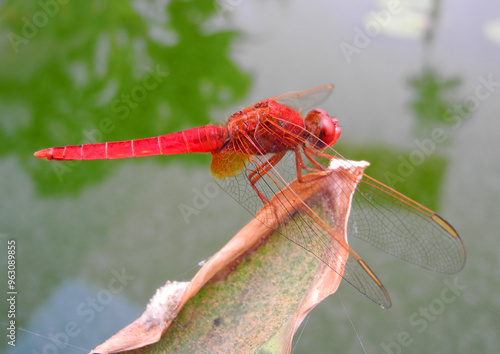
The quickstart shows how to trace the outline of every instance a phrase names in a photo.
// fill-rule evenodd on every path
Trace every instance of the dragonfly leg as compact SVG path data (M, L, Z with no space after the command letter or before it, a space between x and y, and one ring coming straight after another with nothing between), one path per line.
M265 205L270 201L259 191L255 185L259 179L260 179L265 175L284 157L286 152L280 152L282 153L277 153L267 160L259 165L248 175L248 178L252 187L256 192Z
M305 147L303 148L304 154L309 161L313 164L315 168L307 167L304 162L300 150L296 150L295 152L297 171L297 180L301 183L305 182L302 177L302 169L311 172L320 172L326 169L318 163L314 158L309 150ZM312 182L318 179L324 177L317 177L315 178L311 178L306 181L308 182Z
M318 152L314 151L313 150L311 154L311 150L306 147L304 149L304 154L309 161L318 169L316 170L312 169L314 172L323 171L326 169L322 166L316 161L312 155L315 154L315 155L319 155ZM330 156L325 154L321 154L321 156L326 157L332 157Z
M307 158L315 167L316 168L311 168L306 166L303 160L300 150L296 150L295 152L297 171L297 178L301 183L302 181L302 170L305 170L311 172L319 172L324 170L324 169L304 148L304 154Z

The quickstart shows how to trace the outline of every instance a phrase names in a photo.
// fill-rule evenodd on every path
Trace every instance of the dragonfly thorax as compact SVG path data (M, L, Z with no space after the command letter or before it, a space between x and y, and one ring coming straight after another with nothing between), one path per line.
M301 138L304 132L304 122L298 113L292 109L288 107L271 100L265 100L232 115L228 120L228 130L234 145L237 150L243 150L247 153L255 155L263 155L271 153L277 153L293 149L301 142Z

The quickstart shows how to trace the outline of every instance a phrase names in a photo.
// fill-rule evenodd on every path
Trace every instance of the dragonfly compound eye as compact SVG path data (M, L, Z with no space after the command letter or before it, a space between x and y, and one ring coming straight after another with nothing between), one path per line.
M334 117L328 117L328 114L326 117L322 117L320 121L319 126L320 130L319 137L327 146L332 146L336 142L339 137L341 133L341 129L336 118Z
M329 146L332 146L336 141L340 135L340 127L336 118L335 117L331 117L324 111L320 109L314 109L308 113L305 119L305 124L306 130L310 133L309 142L316 148L322 150Z

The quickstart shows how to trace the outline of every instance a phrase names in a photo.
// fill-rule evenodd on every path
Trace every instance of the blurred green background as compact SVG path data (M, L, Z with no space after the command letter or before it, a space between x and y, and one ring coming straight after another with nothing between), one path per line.
M33 158L33 151L53 146L148 137L223 120L235 111L270 96L332 83L336 91L321 107L339 119L343 133L335 148L347 158L369 160L372 165L366 172L435 210L459 230L469 252L465 270L451 278L423 271L351 240L352 245L382 280L393 298L393 308L385 312L347 285L311 312L294 347L295 353L367 352L371 353L472 352L496 352L500 344L500 281L498 277L500 213L499 159L500 105L500 5L482 1L472 9L468 2L413 2L365 1L347 5L338 1L145 1L71 1L43 0L39 2L3 1L0 12L1 45L0 60L0 269L6 269L6 242L15 238L17 245L17 325L25 330L18 330L16 348L0 340L0 349L13 353L85 353L139 316L156 289L167 280L187 280L198 270L198 262L211 256L252 217L216 186L209 174L209 155L192 155L106 161L48 162ZM442 294L455 282L455 300L443 303ZM0 322L7 323L8 302L0 302ZM0 272L0 290L6 295L6 271ZM429 309L433 317L422 317L421 310Z

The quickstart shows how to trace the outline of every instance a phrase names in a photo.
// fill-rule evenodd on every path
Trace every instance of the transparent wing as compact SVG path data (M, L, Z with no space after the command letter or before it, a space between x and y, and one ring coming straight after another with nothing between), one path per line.
M465 250L463 244L455 230L443 219L428 209L364 174L354 193L348 221L347 233L348 237L354 236L367 242L387 253L427 269L442 273L453 273L462 269L465 263ZM307 250L333 269L338 269L338 263L342 261L337 249L348 252L349 256L342 273L343 278L372 300L384 308L390 307L390 298L380 281L361 258L339 236L339 227L344 221L333 219L329 216L311 211L314 207L296 197L278 200L284 207L295 206L297 211L289 215L286 222L279 221L274 227L275 218L272 212L259 216L262 222L276 228L286 238ZM263 200L270 200L278 192L282 190L297 178L297 165L295 152L291 151L277 157L273 155L249 155L245 153L248 141L237 141L231 148L242 156L238 160L241 171L216 179L222 188L254 215L264 204ZM326 169L332 161L339 161L346 166L352 165L334 150L316 151L297 135L297 149L306 147L306 151L311 151L316 161ZM350 192L335 178L327 174L323 177L336 193L329 198L339 197L350 198ZM220 167L224 165L224 154L214 159ZM257 175L263 176L252 185L249 181ZM303 161L308 161L302 148L301 156ZM307 171L302 168L302 174L306 175ZM310 162L308 168L314 168ZM333 241L337 248L331 246ZM317 181L302 183L317 183Z
M368 176L364 176L359 184L353 199L353 207L348 226L348 234L363 240L369 243L385 252L426 269L441 273L450 274L460 271L464 266L466 257L464 245L455 230L442 218L428 209Z
M332 93L333 89L333 85L324 85L315 88L299 92L294 92L288 93L270 98L268 99L273 100L290 108L300 113L306 112L310 108L315 108L315 106L322 102Z
M365 174L364 173L354 193L348 225L348 237L353 236L366 242L389 254L426 269L445 274L452 274L461 270L465 264L466 257L464 245L458 234L449 223L432 211L389 187ZM351 164L332 148L328 148L325 152L318 152L319 155L327 155L334 159L341 161L346 165ZM317 158L325 168L331 162L330 158Z
M265 175L255 183L255 187L262 196L269 200L276 194L289 185L288 180L292 181L296 177L295 156L294 152L288 152L278 163L274 164L272 156L253 156L239 174L232 176L215 179L223 189L266 225L274 229L290 241L307 250L339 274L348 282L373 301L385 309L390 307L390 297L379 280L358 255L354 253L340 236L343 228L347 221L338 217L347 217L348 211L332 211L329 206L318 207L314 200L303 202L297 196L289 198L280 198L273 201L280 210L296 210L285 217L277 219L273 209L265 209L264 213L258 212L265 204L249 182L254 171L269 168ZM336 184L333 188L326 189L333 194L327 197L323 195L324 200L332 200L336 198L348 199L350 194L337 179L332 179L326 182ZM346 255L350 255L345 265L344 261Z

